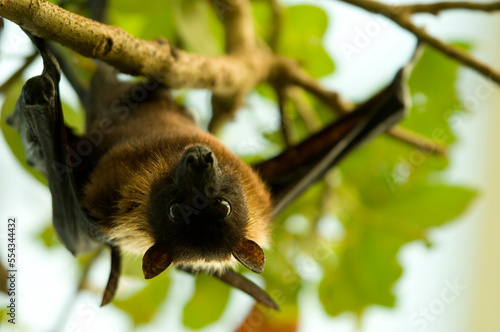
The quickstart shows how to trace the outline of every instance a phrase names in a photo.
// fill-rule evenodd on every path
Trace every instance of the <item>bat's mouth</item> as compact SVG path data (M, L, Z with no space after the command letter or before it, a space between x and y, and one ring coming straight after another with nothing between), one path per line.
M182 270L195 273L200 272L204 272L212 274L220 274L227 269L235 269L238 264L237 260L230 254L226 259L222 260L212 260L198 259L200 260L182 262L174 263L176 267Z

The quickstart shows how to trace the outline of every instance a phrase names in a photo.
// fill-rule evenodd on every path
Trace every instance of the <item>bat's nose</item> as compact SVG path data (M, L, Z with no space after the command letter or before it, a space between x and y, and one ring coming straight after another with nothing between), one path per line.
M184 158L187 168L191 171L197 173L202 173L209 170L213 168L215 163L215 157L212 151L208 147L202 146L194 146L187 149L184 153Z
M212 150L205 146L198 145L190 147L184 151L176 171L175 178L175 182L180 186L191 192L192 192L194 186L203 192L209 188L215 188L218 184L218 178L220 171L217 158Z

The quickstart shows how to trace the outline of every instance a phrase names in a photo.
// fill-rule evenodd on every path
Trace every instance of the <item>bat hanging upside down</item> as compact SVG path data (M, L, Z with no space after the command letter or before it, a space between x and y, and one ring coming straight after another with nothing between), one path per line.
M127 115L120 119L120 110L127 110L126 105L119 103L95 115L87 127L89 132L99 128L99 123L111 119L114 127L103 138L99 147L102 154L82 189L82 206L88 217L93 220L101 233L106 234L105 241L123 250L143 255L143 268L146 278L151 278L159 274L171 264L180 265L195 271L219 272L239 261L254 272L261 273L264 267L264 254L261 247L268 244L271 209L270 194L255 172L211 135L197 127L187 111L174 103L165 88L156 88Z
M65 128L58 87L60 76L59 64L42 40L27 33L39 50L44 60L43 74L27 81L8 123L19 130L28 162L47 176L52 197L53 221L57 235L68 249L75 255L97 249L104 244L111 248L111 271L102 304L110 303L116 290L120 271L120 252L125 251L143 255L142 265L145 278L153 278L172 265L191 273L206 272L246 292L262 304L278 309L276 303L258 286L230 269L238 262L256 273L263 272L265 259L263 250L269 243L270 219L356 146L388 128L402 118L406 104L403 91L404 69L400 71L390 86L352 112L300 144L271 159L251 168L238 158L213 136L198 128L189 112L174 102L166 89L158 84L122 82L117 80L115 71L107 65L99 65L87 97L83 98L86 111L86 134L81 138ZM267 180L265 185L253 169L257 170ZM297 156L301 156L301 165L296 164Z

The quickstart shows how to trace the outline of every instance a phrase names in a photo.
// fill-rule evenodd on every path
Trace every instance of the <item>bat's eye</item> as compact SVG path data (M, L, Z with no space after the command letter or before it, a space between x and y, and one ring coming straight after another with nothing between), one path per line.
M231 206L228 201L224 200L225 199L220 199L217 204L216 206L216 210L219 215L224 218L228 217L230 215L231 211Z
M180 206L178 203L174 203L170 205L169 212L171 218L174 219L178 219L182 217Z

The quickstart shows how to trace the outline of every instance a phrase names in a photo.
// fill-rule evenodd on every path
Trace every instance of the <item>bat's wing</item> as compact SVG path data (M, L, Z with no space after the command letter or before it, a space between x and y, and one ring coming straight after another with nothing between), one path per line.
M358 107L352 112L344 116L298 145L287 150L276 157L253 166L270 187L273 195L273 215L275 216L297 197L354 149L375 136L385 131L402 119L409 104L408 94L406 90L406 74L410 69L410 64L399 71L389 86L369 100Z
M67 249L75 255L95 249L101 244L99 232L87 218L81 209L78 199L73 176L73 169L70 164L68 150L68 140L60 100L58 85L60 78L60 69L58 63L50 52L46 48L44 40L27 33L35 44L43 58L44 69L42 74L28 80L23 87L13 113L8 119L8 123L19 131L23 144L28 162L47 176L52 197L53 221L56 233Z

